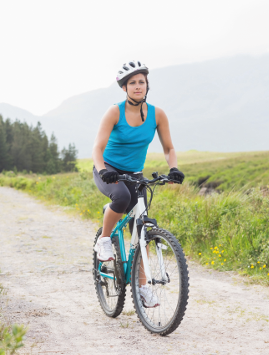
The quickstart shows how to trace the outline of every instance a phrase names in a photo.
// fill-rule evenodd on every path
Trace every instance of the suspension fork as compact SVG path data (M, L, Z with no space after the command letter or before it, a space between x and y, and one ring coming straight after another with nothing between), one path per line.
M145 275L147 280L147 283L150 284L152 283L151 271L150 270L147 251L146 235L146 231L145 227L142 227L140 237L140 241L139 239L141 253L143 262L144 270Z
M164 262L163 260L162 249L167 249L167 247L166 246L162 244L160 240L156 239L155 241L156 245L156 251L159 263L160 269L161 274L162 278L163 281L168 282L168 278L166 272Z

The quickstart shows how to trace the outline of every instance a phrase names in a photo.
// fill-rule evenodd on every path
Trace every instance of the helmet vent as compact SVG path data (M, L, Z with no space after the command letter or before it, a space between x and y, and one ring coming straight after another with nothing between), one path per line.
M123 72L121 71L118 72L119 74L123 74Z
M130 69L128 67L124 65L123 68L124 69L128 71Z
M132 62L130 62L129 65L134 68L135 68L135 64Z
M138 65L141 66L141 64L138 60Z

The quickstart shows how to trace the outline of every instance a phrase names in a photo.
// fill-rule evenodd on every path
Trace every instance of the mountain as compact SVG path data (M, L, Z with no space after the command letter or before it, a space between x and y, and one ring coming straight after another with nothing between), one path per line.
M27 123L31 123L35 125L38 121L39 117L34 115L28 111L5 103L0 103L0 115L1 115L5 118L9 118L13 120L14 120L17 118L21 120L25 120Z
M177 152L192 149L214 151L238 151L269 150L269 54L258 57L242 56L223 58L199 63L195 63L173 66L152 70L149 75L150 89L148 96L148 102L164 109L169 119L173 142ZM9 106L9 111L6 104L0 104L0 113L5 117L24 119L35 124L39 119L45 131L50 135L53 130L61 146L66 145L70 142L74 142L79 151L80 158L90 157L93 143L101 118L109 106L125 99L125 94L121 91L115 82L111 87L96 90L72 97L66 100L57 108L40 117L33 116L28 112ZM156 136L150 147L149 151L161 151L161 146Z

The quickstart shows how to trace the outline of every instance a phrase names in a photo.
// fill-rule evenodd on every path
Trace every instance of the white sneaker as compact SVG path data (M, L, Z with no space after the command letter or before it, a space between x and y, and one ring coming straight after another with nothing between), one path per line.
M94 245L94 249L97 253L97 257L99 260L104 262L105 261L115 260L112 248L112 244L111 239L110 237L104 237L100 238L100 236L95 246Z
M160 305L158 298L156 295L157 294L152 293L152 289L150 285L143 285L139 288L140 294L140 296L143 301L144 307L148 308L152 308L156 307Z

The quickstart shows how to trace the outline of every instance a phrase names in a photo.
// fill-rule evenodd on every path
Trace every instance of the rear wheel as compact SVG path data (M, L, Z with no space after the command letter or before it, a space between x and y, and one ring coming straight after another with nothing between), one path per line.
M181 246L175 237L167 231L157 228L147 231L147 237L149 240L147 248L149 265L153 282L151 286L152 299L157 300L159 305L153 308L146 308L144 301L140 294L140 285L146 283L144 273L143 262L139 244L136 250L133 261L131 279L131 287L134 306L137 314L140 320L146 329L153 333L157 333L161 335L166 335L172 332L178 327L182 320L186 309L188 297L188 273L186 260ZM163 280L161 269L156 250L156 246L161 247L164 267L165 265L166 278Z
M124 305L126 292L126 288L124 280L124 276L123 265L121 259L120 247L119 246L118 237L112 237L112 244L113 252L115 259L114 261L101 262L97 258L97 254L94 250L93 259L93 275L95 287L98 299L101 306L103 310L107 316L115 318L122 312ZM94 244L95 245L98 239L102 232L102 227L97 232ZM107 278L100 275L100 272L107 274L114 278Z

